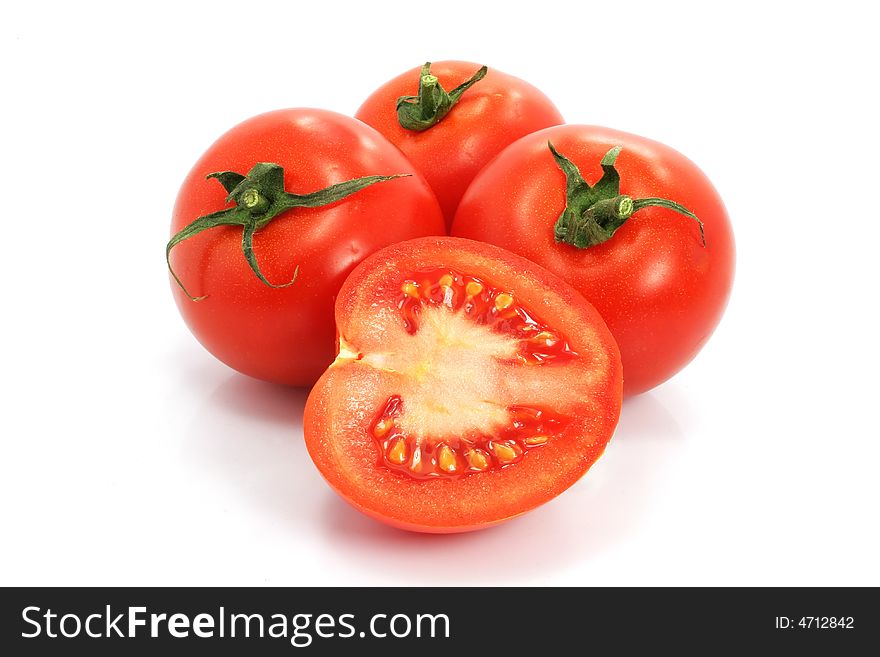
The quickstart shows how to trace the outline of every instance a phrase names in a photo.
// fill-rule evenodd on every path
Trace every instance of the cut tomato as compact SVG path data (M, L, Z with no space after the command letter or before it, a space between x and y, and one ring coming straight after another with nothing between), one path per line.
M604 450L618 420L622 396L622 374L618 347L596 310L568 284L530 261L493 246L458 238L421 238L387 247L361 263L342 286L335 308L340 347L337 358L314 387L306 405L304 424L307 447L319 470L335 490L362 512L400 528L431 532L465 531L497 524L552 499L580 478Z

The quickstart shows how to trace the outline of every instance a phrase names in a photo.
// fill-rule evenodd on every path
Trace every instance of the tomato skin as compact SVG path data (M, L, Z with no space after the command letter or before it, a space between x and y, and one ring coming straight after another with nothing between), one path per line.
M238 226L213 228L181 242L171 253L171 265L193 295L208 295L202 301L192 302L172 280L172 291L181 314L195 337L217 358L242 373L271 382L299 386L311 385L333 359L335 340L333 306L336 293L349 272L368 255L395 241L445 233L444 222L432 190L403 155L377 132L354 119L332 112L314 109L286 109L266 113L247 120L222 135L195 164L181 186L173 212L172 235L195 219L227 207L225 189L215 180L205 180L207 174L220 171L248 172L257 162L272 162L284 167L285 190L305 194L360 176L409 173L414 175L378 183L336 203L321 208L297 208L282 214L254 235L254 249L264 275L276 285L290 281L299 265L297 281L288 288L272 289L258 280L242 255L242 229Z
M304 413L304 434L309 453L322 475L343 498L367 515L395 527L412 531L443 533L470 531L495 525L519 515L551 499L576 482L603 452L617 424L622 398L622 369L616 344L598 313L581 295L551 273L529 261L491 245L454 238L422 238L393 245L371 256L354 270L341 289L335 308L340 337L366 354L395 350L394 334L381 319L395 314L400 272L424 270L442 266L480 276L513 293L521 301L567 335L574 350L585 356L574 369L545 369L560 388L571 388L574 401L559 410L572 418L564 432L514 466L452 479L415 479L378 465L378 450L368 428L390 394L395 393L395 373L363 365L363 360L337 360L324 374L309 394Z
M631 134L596 126L568 125L541 130L512 144L477 176L460 203L451 231L453 235L484 241L501 246L537 262L569 282L597 307L619 344L624 366L624 391L627 396L644 392L667 380L687 364L703 346L719 322L729 298L735 267L735 249L732 229L723 202L707 177L690 160L668 146ZM565 206L565 177L549 153L548 141L577 165L587 182L593 185L601 175L600 159L613 146L623 146L616 165L621 177L621 192L634 198L660 197L678 202L696 214L704 223L706 246L701 244L697 222L664 208L650 207L638 211L607 242L584 249L554 242L553 226Z
M416 95L421 67L416 67L392 79L369 96L355 114L356 118L372 126L402 150L426 179L436 193L448 225L452 220L457 206L471 180L494 156L518 138L540 129L563 123L563 117L552 103L541 91L524 81L490 67L485 77L464 93L460 100L445 117L429 129L419 132L403 128L398 121L396 103L399 96ZM447 92L467 80L480 68L479 64L460 61L443 61L431 64L431 72Z

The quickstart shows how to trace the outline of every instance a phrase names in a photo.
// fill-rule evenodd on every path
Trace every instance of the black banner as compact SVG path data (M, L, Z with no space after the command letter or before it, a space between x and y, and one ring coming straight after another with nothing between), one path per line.
M786 650L805 648L843 651L876 644L880 636L880 610L875 588L727 589L441 588L241 588L174 589L154 588L2 589L0 646L6 655L59 654L81 649L90 655L149 654L282 654L345 655L366 650L384 655L440 655L452 650L490 649L492 654L520 655L538 651L551 655L572 649L586 653L599 644L627 652L650 646L667 651L681 648Z

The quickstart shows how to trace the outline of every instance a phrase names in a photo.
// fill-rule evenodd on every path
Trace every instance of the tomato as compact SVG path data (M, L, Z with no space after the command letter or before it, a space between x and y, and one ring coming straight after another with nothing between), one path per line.
M261 114L236 126L219 138L196 163L182 184L173 212L169 265L181 284L171 283L178 307L192 333L213 355L236 370L259 379L290 385L312 385L333 359L335 344L333 301L346 276L364 257L393 242L445 232L442 216L431 189L400 152L373 129L347 116L315 109L288 109ZM222 224L186 237L198 220ZM365 176L411 174L393 179L368 178L360 182L346 183ZM252 251L247 248L249 226L253 242ZM237 205L227 206L227 193ZM213 172L217 180L205 180Z
M465 190L478 171L498 153L518 138L537 130L562 123L563 118L549 99L535 87L515 77L468 62L444 61L412 69L386 83L369 96L356 113L356 117L375 128L401 149L425 177L437 195L448 224L452 221L455 210Z
M621 348L626 395L644 392L668 379L690 361L709 338L723 314L732 285L734 270L734 238L726 210L715 188L695 164L672 148L638 136L599 127L573 125L554 127L529 135L509 147L477 176L460 204L452 229L454 235L485 241L509 249L544 266L578 289L600 312ZM568 177L562 168L567 158L571 165ZM577 184L577 169L584 176L584 185ZM548 140L562 157L556 158L548 146ZM586 180L594 183L603 180L588 190ZM583 209L596 200L595 208Z
M371 256L355 269L342 288L336 303L339 355L312 390L305 407L304 430L308 451L323 476L342 497L370 516L400 528L429 532L458 532L487 527L523 513L553 498L578 480L602 453L617 423L622 397L622 371L616 344L596 310L570 286L534 263L491 245L449 237L417 239L393 245Z

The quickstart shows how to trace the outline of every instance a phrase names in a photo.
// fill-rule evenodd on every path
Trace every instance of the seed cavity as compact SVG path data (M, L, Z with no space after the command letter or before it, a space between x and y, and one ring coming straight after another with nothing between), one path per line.
M545 450L565 429L571 419L547 408L518 405L504 407L487 403L485 395L455 400L462 395L459 369L448 371L461 358L475 372L484 372L467 359L469 349L479 349L478 358L496 359L504 364L517 361L527 367L560 364L579 357L564 337L522 305L511 291L505 291L484 280L447 268L403 273L397 305L405 331L416 338L410 346L423 356L408 360L404 390L412 405L407 413L406 400L399 394L391 395L368 428L376 445L378 465L414 479L469 477L504 468L515 468L532 453Z
M540 450L563 431L571 419L548 409L520 405L508 407L509 423L496 431L494 435L470 434L452 438L433 439L424 437L417 439L402 432L400 420L405 410L404 400L398 395L391 396L369 429L381 452L380 464L418 479L437 477L459 477L514 466L528 456L531 451Z
M405 330L412 335L416 334L424 317L426 308L441 308L446 312L458 314L477 325L486 326L494 332L521 341L517 357L523 365L544 365L551 362L562 362L578 356L565 339L535 316L516 300L513 293L499 290L480 279L445 268L425 272L411 272L401 283L402 294L397 304L401 314Z

